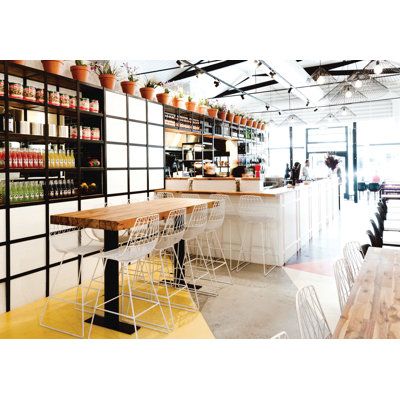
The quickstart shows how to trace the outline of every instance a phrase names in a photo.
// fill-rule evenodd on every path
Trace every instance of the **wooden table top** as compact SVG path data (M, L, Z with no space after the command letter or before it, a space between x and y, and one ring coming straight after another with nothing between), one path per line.
M112 206L61 214L51 215L51 223L70 226L76 226L84 228L88 227L98 229L115 231L128 229L134 225L137 218L153 214L159 214L160 219L166 219L170 211L186 207L187 213L191 213L195 205L208 204L209 209L213 204L215 200L209 199L166 198L128 204Z
M348 300L334 333L333 338L358 338L362 339L377 338L383 339L400 338L400 249L388 248L371 248L368 251L359 274L353 286Z

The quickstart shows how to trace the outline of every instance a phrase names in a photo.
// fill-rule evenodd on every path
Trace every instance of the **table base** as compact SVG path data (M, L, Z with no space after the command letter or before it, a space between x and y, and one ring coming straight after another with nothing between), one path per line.
M93 323L95 325L114 330L122 333L129 334L133 334L142 327L136 325L136 330L134 325L127 323L118 321L118 322L112 325L111 326L107 320L103 317L101 316L95 315ZM92 319L93 318L88 318L85 322L90 324Z

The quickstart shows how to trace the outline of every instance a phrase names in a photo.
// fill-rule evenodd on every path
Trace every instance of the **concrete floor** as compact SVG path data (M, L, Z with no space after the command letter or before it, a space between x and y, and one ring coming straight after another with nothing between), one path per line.
M268 276L264 278L261 265L253 264L248 266L238 273L234 272L232 274L234 284L221 289L218 296L214 298L206 297L201 297L201 311L211 330L216 338L268 338L283 330L287 332L290 338L299 338L299 332L295 304L295 298L297 290L306 285L314 285L332 331L335 327L340 315L335 282L333 275L333 264L337 258L342 257L342 249L345 242L351 240L358 240L362 243L367 243L365 232L368 227L368 222L374 206L372 201L370 204L362 203L357 205L348 201L342 201L342 209L337 219L320 232L319 236L312 239L308 245L303 247L299 253L290 259L284 268L276 268Z

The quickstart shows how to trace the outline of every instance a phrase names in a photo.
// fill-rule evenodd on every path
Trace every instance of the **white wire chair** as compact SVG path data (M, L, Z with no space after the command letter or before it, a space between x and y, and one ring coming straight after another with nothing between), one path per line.
M138 338L137 327L137 321L141 326L160 331L165 332L169 331L168 323L155 287L149 263L142 260L153 251L158 241L159 235L159 214L154 214L138 218L131 229L129 238L126 244L117 248L103 253L101 256L105 267L107 260L114 260L120 262L122 278L121 281L122 289L120 294L116 297L100 303L96 302L89 332L89 338L92 332L94 317L98 311L111 313L117 315L134 324L136 338ZM137 296L134 292L133 287L136 277L140 274L147 275L150 283L152 296L150 299ZM142 320L138 318L156 307L160 310L164 324L163 325L157 324ZM104 309L105 303L121 298L122 302L121 312L117 313ZM137 274L129 275L129 265L135 263ZM142 304L138 313L135 309L134 299L140 300ZM124 313L124 300L127 296L128 304ZM127 282L128 292L125 292L125 281ZM148 307L142 306L145 302L150 303Z
M213 296L217 296L214 280L209 269L203 253L201 244L199 238L205 231L208 219L208 207L206 203L194 206L190 216L187 221L187 226L183 238L185 242L185 251L184 266L189 289L194 291L197 304L199 307L198 297L198 293ZM199 290L196 288L201 281L203 288L209 282L211 282L211 288Z
M200 198L199 194L193 193L182 193L181 196L181 198L187 198L198 199Z
M298 323L302 340L303 339L324 339L331 338L332 336L331 332L324 313L313 285L304 287L297 292L296 297L296 306Z
M224 222L225 216L225 200L215 200L209 213L207 222L204 233L207 250L206 261L208 265L209 269L212 273L212 277L215 282L226 284L232 284L231 274L217 233L221 228ZM226 268L228 273L229 281L218 279L217 280L216 271L221 268ZM213 243L217 246L212 246Z
M359 273L363 260L360 243L356 241L352 241L347 243L346 243L343 249L343 255L347 262L347 266L350 280L354 283L355 279Z
M58 266L56 266L56 273L49 291L49 295L46 300L39 319L39 325L69 335L82 338L85 337L85 313L92 314L88 310L93 300L89 300L88 297L90 286L84 292L81 281L82 270L84 266L83 257L88 254L96 252L101 252L104 245L89 235L92 230L56 224L51 224L50 244L55 251L61 254L61 260ZM80 314L80 322L81 328L79 333L66 329L57 327L54 323L46 322L46 315L49 308L49 304L51 300L75 305ZM77 275L76 289L76 294L74 299L56 293L58 280L65 260L68 255L78 257L80 265ZM50 321L55 319L50 317Z
M160 192L154 192L154 199L159 199L170 198L174 198L174 197L173 193L169 192L165 192L161 191L162 192L158 191Z
M281 332L271 337L270 339L289 339L289 338L288 334L284 331Z
M335 279L338 295L341 312L342 312L347 302L351 289L353 282L349 273L349 269L347 261L344 259L340 259L335 262L334 267L334 273Z
M266 259L266 254L269 252L274 254L273 238L271 236L271 232L266 232L267 228L271 226L272 218L267 217L265 206L260 196L250 195L241 195L239 203L238 212L243 229L240 229L241 235L241 245L236 270L239 271L251 263L242 261L242 256L248 253L247 258L251 260L251 254L259 252L253 248L253 232L257 226L261 232L261 248L264 276L267 276L277 265L273 265L269 268L267 268ZM246 238L250 238L250 244L246 243Z

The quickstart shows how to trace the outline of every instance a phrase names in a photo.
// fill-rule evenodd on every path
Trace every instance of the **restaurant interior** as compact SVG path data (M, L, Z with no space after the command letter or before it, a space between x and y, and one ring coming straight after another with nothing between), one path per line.
M0 66L0 344L6 376L20 361L24 376L37 369L20 393L45 378L62 398L90 396L109 398L128 394L187 399L231 397L336 398L343 385L333 385L335 372L354 377L348 396L357 397L355 379L372 379L374 389L362 397L378 393L375 366L391 362L396 339L400 339L398 286L400 267L400 64L395 55L366 53L354 59L334 51L276 55L259 50L233 60L241 52L196 52L183 45L169 52L146 47L147 52L124 48L113 54L107 37L102 51L87 52L87 43L75 52L48 51L37 54L22 50L2 53ZM108 56L109 60L70 60L77 55ZM65 379L87 386L80 394ZM57 55L64 60L42 60ZM170 48L172 37L162 39ZM382 374L395 369L382 367ZM18 55L26 60L10 60Z

